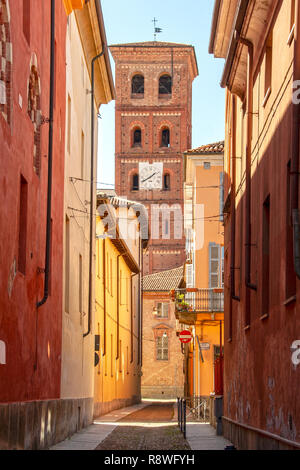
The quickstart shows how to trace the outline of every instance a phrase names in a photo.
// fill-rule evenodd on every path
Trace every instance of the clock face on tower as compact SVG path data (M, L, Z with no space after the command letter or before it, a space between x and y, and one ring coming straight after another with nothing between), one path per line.
M140 186L139 184L140 189L162 189L162 185L163 163L161 162L156 162L151 164L147 162L140 162L139 165L139 180Z

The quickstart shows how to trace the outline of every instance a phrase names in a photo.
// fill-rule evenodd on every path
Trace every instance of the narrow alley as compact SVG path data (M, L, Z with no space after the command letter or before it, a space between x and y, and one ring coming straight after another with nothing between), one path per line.
M184 438L177 425L177 402L158 401L144 400L141 404L114 411L95 420L92 425L77 433L70 438L52 447L51 450L98 450L102 451L113 450L168 450L172 451L207 450L224 450L226 446L230 446L232 444L221 436L217 436L213 427L206 423L187 422L187 439Z
M154 0L150 2L114 0L0 0L0 450L91 450L99 461L106 452L148 452L184 454L210 450L300 450L300 119L300 0Z

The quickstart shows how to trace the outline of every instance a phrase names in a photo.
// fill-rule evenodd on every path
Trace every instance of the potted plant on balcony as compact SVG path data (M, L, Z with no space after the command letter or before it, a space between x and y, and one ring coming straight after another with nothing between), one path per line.
M191 305L187 302L185 301L185 297L184 293L180 294L181 293L177 293L176 298L176 307L177 311L184 312L192 311L192 309Z

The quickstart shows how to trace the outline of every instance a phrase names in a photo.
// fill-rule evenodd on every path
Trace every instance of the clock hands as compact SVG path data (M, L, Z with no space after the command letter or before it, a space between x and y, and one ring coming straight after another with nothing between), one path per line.
M143 183L147 181L157 174L159 173L157 172L154 173L150 176L147 178L143 180L142 179L142 183Z

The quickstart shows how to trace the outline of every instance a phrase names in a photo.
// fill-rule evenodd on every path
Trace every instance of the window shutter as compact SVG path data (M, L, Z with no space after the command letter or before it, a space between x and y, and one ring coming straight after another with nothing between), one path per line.
M187 264L186 267L186 284L188 288L190 288L194 287L193 284L193 265L191 264Z
M218 245L214 243L210 243L209 246L209 287L212 288L218 288L219 286L220 264L220 245Z

